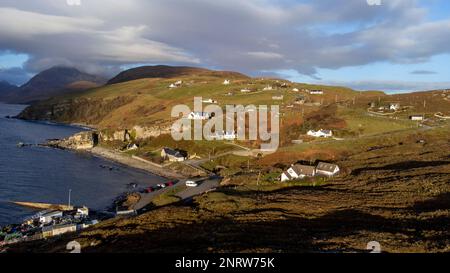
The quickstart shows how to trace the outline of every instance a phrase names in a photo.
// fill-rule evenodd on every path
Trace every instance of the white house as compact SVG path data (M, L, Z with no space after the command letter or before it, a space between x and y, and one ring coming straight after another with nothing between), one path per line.
M424 120L424 116L422 115L412 115L411 117L410 115L410 120L415 121L422 121Z
M247 88L246 88L239 90L243 93L247 93L251 92L251 90Z
M321 90L311 90L310 93L312 95L322 95L325 93Z
M324 175L330 177L331 177L339 173L340 169L338 165L327 163L321 162L317 165L316 170L317 175Z
M292 166L286 171L281 175L281 182L288 181L297 179L301 179L307 177L311 177L315 176L316 172L315 167L313 166L309 166L297 164Z
M269 85L265 87L264 86L263 91L269 91L273 90L273 87Z
M178 81L176 81L176 82L169 85L169 88L173 89L171 88L176 88L181 86L183 82L180 80Z
M211 118L211 114L206 112L192 112L188 115L188 119L193 120L206 120Z
M400 108L400 104L398 103L391 103L389 107L390 110L395 111L399 110Z
M334 136L331 130L325 130L321 129L317 131L312 130L308 131L307 134L309 136L318 137L322 137L326 138Z
M297 88L293 88L292 91L295 92L299 92L299 89Z
M204 100L201 102L206 103L217 104L217 101L212 99L206 99L208 100Z
M226 79L223 83L223 85L230 85L231 83L231 81Z

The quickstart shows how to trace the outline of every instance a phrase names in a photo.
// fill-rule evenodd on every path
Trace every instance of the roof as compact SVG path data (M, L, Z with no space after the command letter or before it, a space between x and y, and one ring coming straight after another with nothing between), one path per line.
M299 175L301 175L314 176L315 170L314 166L310 166L297 164L293 166L292 165L292 169Z
M41 215L41 217L49 217L57 215L60 215L64 212L60 211L50 211L52 212L48 212Z
M283 173L290 181L292 178L292 177L287 171Z
M164 151L166 155L171 156L177 157L179 158L183 158L187 157L187 152L182 150L176 149L167 148L163 148L163 152Z
M317 168L316 168L318 171L333 172L339 167L337 165L328 163L320 162L317 166Z

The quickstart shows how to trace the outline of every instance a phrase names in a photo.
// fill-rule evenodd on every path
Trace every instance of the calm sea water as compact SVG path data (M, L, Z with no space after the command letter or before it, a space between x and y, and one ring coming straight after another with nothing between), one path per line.
M164 179L139 170L129 168L86 154L34 146L20 148L16 145L20 142L34 144L41 143L48 139L63 138L83 130L77 127L31 122L5 118L5 116L18 114L25 106L0 104L0 226L13 223L19 223L26 217L32 215L35 211L17 206L10 203L12 201L21 201L66 204L68 200L68 193L71 188L72 205L84 205L97 210L103 210L110 206L115 197L129 190L128 183L136 183L141 187L158 184ZM104 165L114 167L113 171L100 167Z

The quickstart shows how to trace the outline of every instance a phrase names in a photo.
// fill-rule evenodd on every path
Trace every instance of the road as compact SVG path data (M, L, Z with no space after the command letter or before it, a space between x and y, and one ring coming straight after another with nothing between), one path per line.
M212 177L196 180L195 181L200 185L197 187L185 187L187 188L176 195L178 197L182 200L185 200L204 193L213 189L217 188L220 184L221 178L214 176L210 176ZM140 199L131 209L138 212L146 207L157 197L172 189L185 185L186 180L182 180L173 186L164 188L150 193L137 193L140 195Z
M196 181L199 185L196 187L188 187L183 191L177 194L176 196L180 198L182 200L186 200L214 189L218 187L219 187L221 179L222 178L216 177L211 177L204 180Z

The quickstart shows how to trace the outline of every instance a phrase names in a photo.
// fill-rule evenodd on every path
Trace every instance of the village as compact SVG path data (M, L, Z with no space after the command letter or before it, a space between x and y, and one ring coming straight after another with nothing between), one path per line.
M46 239L68 233L80 231L89 227L97 224L99 221L90 217L89 210L87 207L73 207L69 206L63 208L54 210L52 209L41 211L26 219L20 224L14 224L3 227L0 227L0 247L18 243Z

